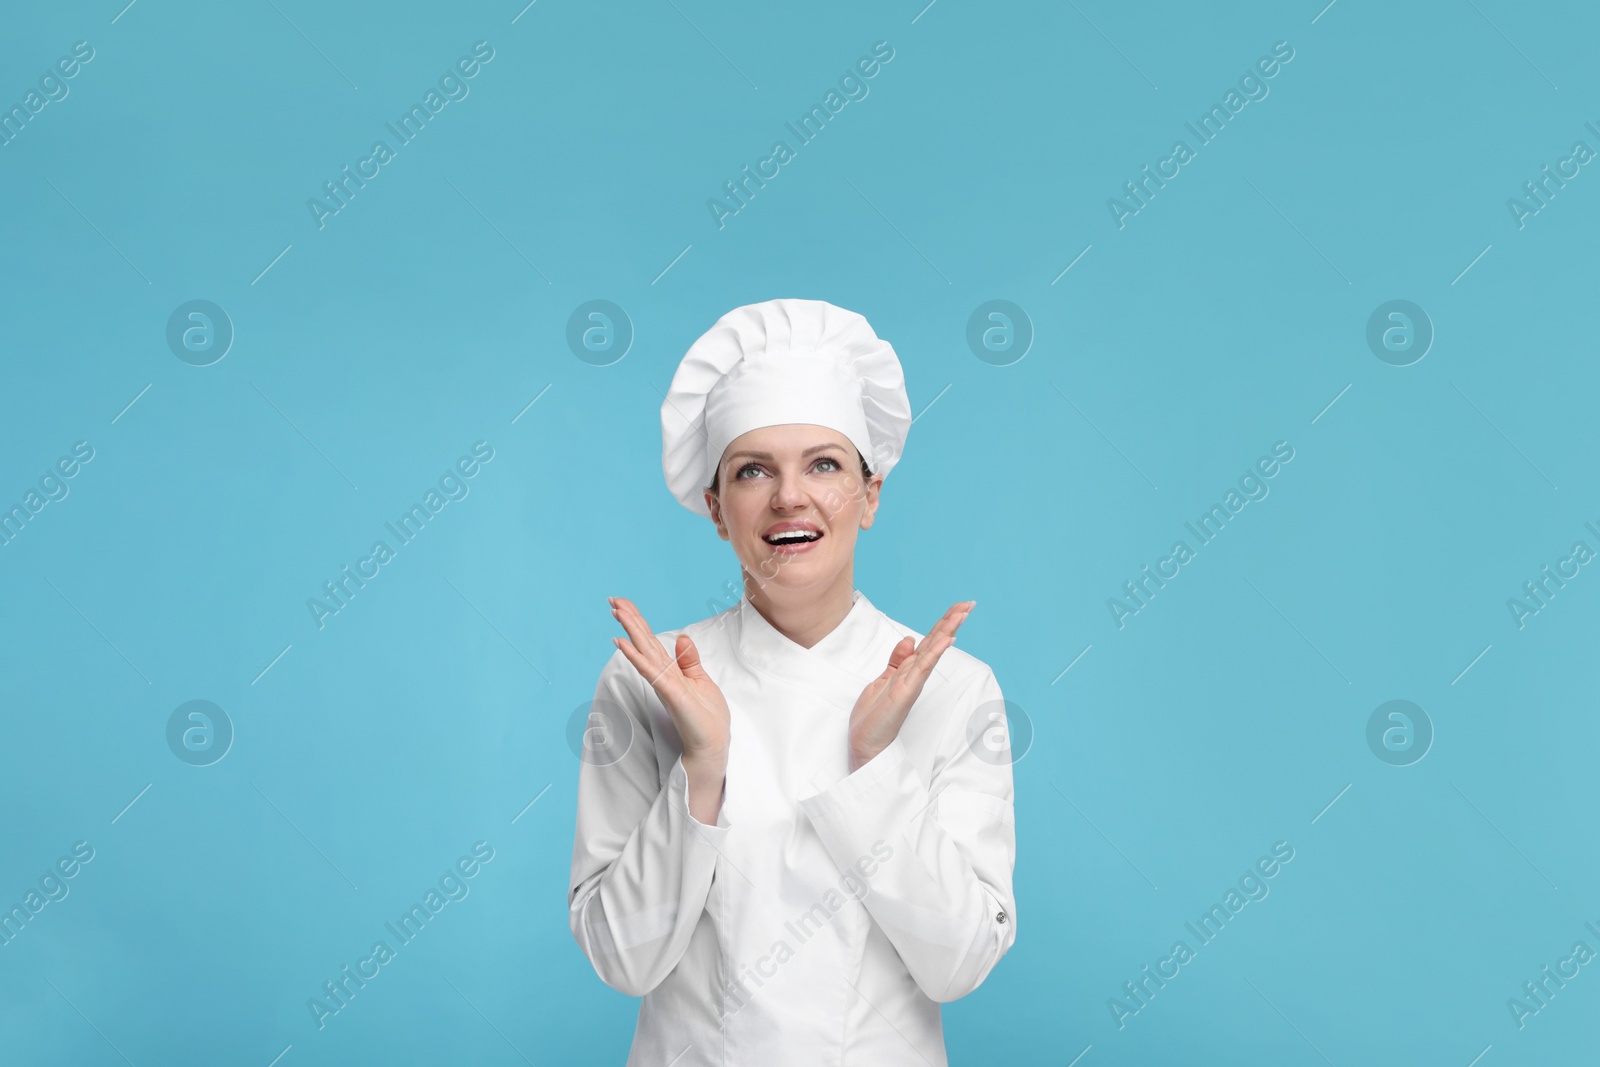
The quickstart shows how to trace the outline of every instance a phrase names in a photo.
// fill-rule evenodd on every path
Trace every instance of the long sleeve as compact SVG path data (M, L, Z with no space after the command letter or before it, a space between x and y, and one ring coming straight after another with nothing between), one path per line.
M700 822L689 812L687 775L680 750L662 786L658 759L657 734L670 738L666 752L678 748L676 733L658 699L623 654L617 650L603 668L591 707L590 728L601 732L602 745L587 752L580 766L576 826L569 895L569 923L573 936L605 984L631 996L642 996L657 986L680 961L706 905L718 853L729 833L724 812L713 827Z
M944 1003L964 996L980 984L1016 939L1016 918L1011 881L1016 853L1010 747L993 748L983 742L1002 736L990 726L976 742L970 738L969 723L992 712L1003 716L1003 697L992 672L986 666L949 695L925 692L910 715L933 713L951 718L942 726L930 783L924 783L911 763L903 737L898 736L875 757L831 787L799 801L841 872L854 872L868 887L861 902L894 946L917 985L931 999Z

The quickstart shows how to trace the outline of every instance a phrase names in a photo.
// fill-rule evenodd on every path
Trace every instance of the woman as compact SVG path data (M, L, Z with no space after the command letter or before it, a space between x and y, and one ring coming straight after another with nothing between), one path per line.
M1013 791L1009 748L993 744L1005 704L990 668L951 644L975 601L957 602L924 637L888 618L852 585L856 535L874 523L884 477L900 455L911 418L899 360L862 316L818 300L779 299L737 308L720 320L686 352L662 408L664 472L678 501L711 520L740 560L745 592L737 606L681 629L655 634L632 601L609 598L625 634L599 678L581 768L569 911L571 930L603 982L642 1001L628 1065L945 1065L939 1005L976 989L1015 940Z

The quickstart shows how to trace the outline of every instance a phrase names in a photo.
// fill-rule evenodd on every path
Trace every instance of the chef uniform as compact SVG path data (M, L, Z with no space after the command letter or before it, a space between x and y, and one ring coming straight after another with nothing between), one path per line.
M939 1003L963 997L979 985L1015 940L1013 782L1001 689L988 665L953 645L944 652L892 743L852 773L847 765L850 710L903 636L924 636L887 617L858 589L845 619L809 649L778 632L744 596L735 607L656 637L671 657L680 631L689 634L730 709L730 737L724 796L715 826L702 823L689 812L687 779L675 726L649 683L619 649L601 669L582 755L568 911L572 933L604 983L643 999L627 1067L945 1066ZM791 423L824 425L845 434L879 474L897 462L911 420L899 360L861 316L821 301L782 299L741 307L722 317L685 355L662 407L664 467L669 487L690 510L709 516L702 495L729 441L752 428Z

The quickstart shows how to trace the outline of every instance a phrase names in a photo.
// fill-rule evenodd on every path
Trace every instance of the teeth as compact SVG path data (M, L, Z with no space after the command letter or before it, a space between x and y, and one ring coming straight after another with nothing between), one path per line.
M820 537L819 533L801 530L791 530L774 534L767 538L769 543L777 544L796 543L802 541L814 541Z

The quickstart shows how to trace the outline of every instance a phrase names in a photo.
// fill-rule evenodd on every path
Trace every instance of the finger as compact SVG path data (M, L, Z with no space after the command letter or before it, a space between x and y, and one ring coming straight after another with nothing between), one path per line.
M934 638L944 634L953 634L970 610L969 605L976 602L963 602L953 605L947 611L927 634L924 639Z
M617 597L612 610L613 615L626 631L635 648L655 670L660 670L663 661L667 659L652 631L635 606L625 598Z
M630 641L613 637L613 643L629 660L639 674L664 702L668 701L672 693L682 686L681 679L676 679L669 675L676 663L672 658L663 655L661 664L646 659ZM659 652L660 645L651 638L652 644Z
M909 637L902 637L890 650L890 661L874 681L874 686L880 681L884 681L894 677L894 672L911 657L915 650L915 638Z
M951 639L944 638L929 647L927 655L910 659L890 681L889 686L894 692L886 698L893 704L909 707L920 697L940 655L949 645Z
M672 682L663 683L663 677L671 674L676 666L675 658L668 655L635 606L625 598L609 598L614 603L613 614L629 633L637 659L630 657L636 668L649 685L666 699L659 685Z
M921 675L924 680L932 671L942 655L955 641L954 634L944 634L936 637L930 636L919 647L910 665L910 669Z
M891 650L885 675L893 673L909 658L914 654L914 639L907 635Z
M945 639L954 640L956 630L967 615L962 609L964 602L952 607L918 645L919 655L939 641Z
M617 597L611 599L613 615L626 627L634 629L640 629L646 632L653 632L637 606L627 598Z
M957 615L948 631L947 636L953 641L955 640L958 630L968 617L968 612L964 611Z
M623 638L613 637L612 640L614 645L628 660L642 677L648 679L651 672L649 668L642 660L637 650L630 641Z
M675 650L677 664L686 676L698 678L704 674L698 650L693 641L686 633L680 633L677 638Z
M962 601L952 606L941 621L947 632L953 635L960 626L966 619L977 601Z

